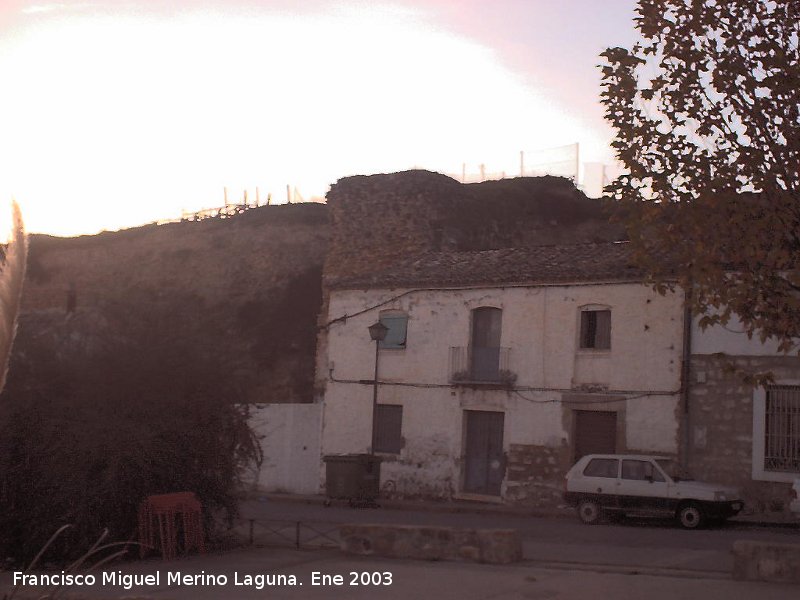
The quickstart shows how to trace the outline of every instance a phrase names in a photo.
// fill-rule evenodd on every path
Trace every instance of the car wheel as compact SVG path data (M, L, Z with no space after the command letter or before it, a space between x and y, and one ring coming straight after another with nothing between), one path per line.
M585 500L580 502L577 509L580 520L586 524L595 524L599 522L601 514L599 503L589 500Z
M705 518L701 508L697 503L687 503L680 507L677 516L681 526L686 529L695 529L699 528L704 524Z

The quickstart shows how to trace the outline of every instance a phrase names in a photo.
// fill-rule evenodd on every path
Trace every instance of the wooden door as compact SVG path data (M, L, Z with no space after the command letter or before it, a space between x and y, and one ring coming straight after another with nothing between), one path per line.
M588 454L616 454L617 418L617 413L610 411L597 411L575 410L575 434L574 439L575 461Z
M505 457L503 451L503 440L504 414L499 412L479 411L465 411L466 426L465 445L465 458L464 491L471 493L500 496L505 470Z

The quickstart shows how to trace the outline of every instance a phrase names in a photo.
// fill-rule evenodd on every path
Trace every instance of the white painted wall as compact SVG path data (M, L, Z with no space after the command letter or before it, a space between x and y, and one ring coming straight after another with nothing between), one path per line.
M698 318L693 319L692 336L692 354L711 354L723 352L731 356L767 356L784 355L778 352L778 342L772 339L762 343L758 337L748 338L740 321L733 315L729 323L724 326L720 325L711 326L704 330L700 328Z
M370 446L372 386L354 382L373 378L375 348L366 328L377 320L381 310L401 310L409 315L406 349L380 351L380 381L404 384L380 386L378 402L403 405L403 434L406 444L399 458L387 457L381 476L400 492L411 494L423 492L446 497L459 491L462 465L464 409L504 411L506 448L515 443L555 446L569 443L561 402L562 393L585 385L601 386L632 399L626 405L627 447L660 452L677 452L676 409L679 397L683 326L682 294L662 296L641 284L611 284L429 291L385 290L331 292L328 321L347 315L354 315L329 327L327 367L330 375L325 394L322 442L322 454L366 452ZM469 345L471 309L489 305L503 309L501 345L511 348L509 369L517 373L518 392L449 386L449 347ZM579 351L580 307L601 304L612 310L611 351Z
M614 390L675 390L679 387L682 329L681 295L659 296L647 286L636 284L514 288L479 290L413 292L373 310L334 324L329 329L328 364L337 379L372 379L374 364L374 343L370 341L367 327L376 321L381 310L400 310L409 314L407 348L400 350L381 350L381 380L442 384L448 381L449 347L469 345L470 310L482 306L493 306L503 309L501 346L512 348L510 369L518 373L517 385L566 389L582 384L603 384ZM612 311L611 351L578 351L579 307L591 304L607 305ZM333 291L330 299L329 320L358 312L401 294L407 290Z
M264 457L260 469L254 464L248 471L245 483L251 486L253 490L263 492L281 492L299 494L317 494L319 490L320 441L322 404L264 404L251 407L250 425L260 440Z

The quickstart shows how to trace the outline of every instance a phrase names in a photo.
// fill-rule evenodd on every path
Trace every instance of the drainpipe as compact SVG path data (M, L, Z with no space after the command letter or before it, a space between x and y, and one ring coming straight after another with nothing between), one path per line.
M689 468L691 443L690 398L689 392L691 371L690 367L692 351L692 323L693 317L691 305L692 299L690 282L684 296L684 310L682 362L681 375L681 425L682 435L680 453L680 463L685 469Z

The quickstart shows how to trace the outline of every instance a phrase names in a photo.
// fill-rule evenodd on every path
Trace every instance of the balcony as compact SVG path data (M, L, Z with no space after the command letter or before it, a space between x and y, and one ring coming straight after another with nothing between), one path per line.
M473 347L450 347L449 380L452 384L461 385L490 385L508 387L513 386L518 376L509 370L510 348L494 347L487 348Z

